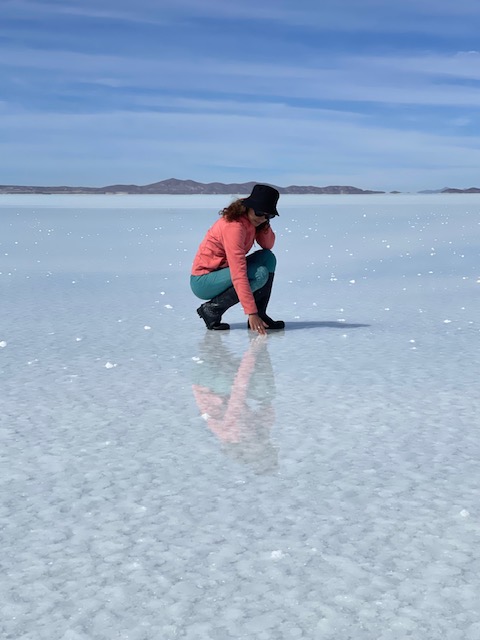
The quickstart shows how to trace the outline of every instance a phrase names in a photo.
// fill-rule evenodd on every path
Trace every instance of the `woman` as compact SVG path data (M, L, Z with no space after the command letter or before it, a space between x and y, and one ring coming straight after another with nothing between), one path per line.
M270 185L256 184L248 198L237 200L220 212L221 218L209 229L198 250L192 266L191 287L194 294L201 299L209 301L197 308L197 313L204 321L209 330L225 330L230 328L228 324L221 322L222 316L228 309L239 301L248 317L248 328L265 335L267 329L283 329L285 325L283 321L274 321L265 313L272 289L277 257L271 252L276 237L270 226L270 220L279 214L276 207L280 193ZM247 256L255 241L262 249Z

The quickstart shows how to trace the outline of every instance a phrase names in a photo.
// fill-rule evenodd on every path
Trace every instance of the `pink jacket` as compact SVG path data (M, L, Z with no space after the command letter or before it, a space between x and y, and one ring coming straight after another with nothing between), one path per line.
M246 314L256 313L257 309L248 279L246 256L252 247L255 240L263 249L270 249L274 246L275 235L270 226L259 230L245 217L229 222L223 216L210 227L199 247L192 266L192 275L202 275L220 269L230 267L232 282L244 310Z

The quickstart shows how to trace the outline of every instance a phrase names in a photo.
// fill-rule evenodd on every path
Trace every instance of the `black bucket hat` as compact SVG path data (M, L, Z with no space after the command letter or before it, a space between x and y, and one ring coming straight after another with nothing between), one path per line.
M243 199L243 205L254 210L257 214L264 213L271 217L280 215L279 214L276 207L280 194L276 189L268 185L260 184L255 184L251 193L247 198Z

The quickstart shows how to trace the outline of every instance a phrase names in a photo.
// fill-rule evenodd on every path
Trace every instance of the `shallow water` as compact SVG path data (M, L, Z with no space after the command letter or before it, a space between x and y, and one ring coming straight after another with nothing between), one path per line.
M246 330L243 312L237 307L227 313L231 332L207 332L194 312L198 304L188 287L189 268L202 235L225 202L225 197L56 198L45 197L0 200L0 395L2 577L0 581L0 627L5 638L46 640L186 638L192 639L377 638L461 639L478 637L480 444L478 437L480 349L480 198L460 196L285 197L275 224L278 265L270 315L286 320L287 330L258 338Z

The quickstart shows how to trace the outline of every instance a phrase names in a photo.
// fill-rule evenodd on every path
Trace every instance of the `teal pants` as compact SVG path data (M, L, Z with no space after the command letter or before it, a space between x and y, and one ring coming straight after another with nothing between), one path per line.
M199 298L203 300L210 300L223 292L232 286L232 282L230 269L228 267L197 276L192 275L190 279L191 288L194 294ZM256 291L265 285L268 279L270 273L274 273L276 265L276 257L269 249L261 249L247 256L247 274L252 292Z

